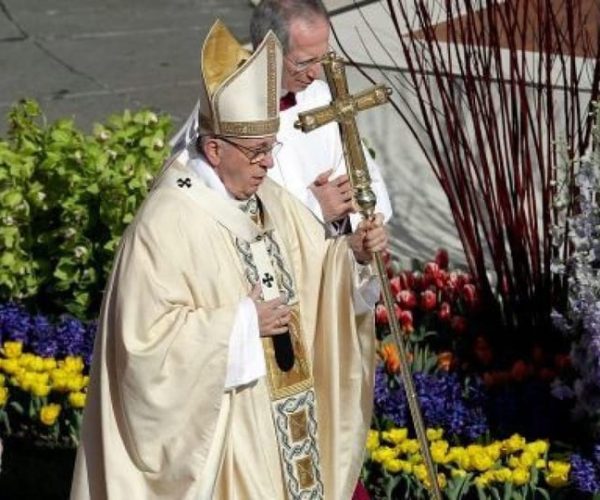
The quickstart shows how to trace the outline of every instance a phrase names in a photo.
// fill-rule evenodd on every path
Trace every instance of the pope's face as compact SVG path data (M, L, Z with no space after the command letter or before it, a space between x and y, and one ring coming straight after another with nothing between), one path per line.
M262 138L219 138L222 147L219 164L214 167L217 174L230 194L238 200L245 200L255 194L267 174L267 170L273 167L273 152L272 148L278 144L274 135Z
M293 20L289 26L289 52L284 56L283 67L282 88L288 91L295 92L303 90L319 76L321 69L319 59L328 52L328 43L330 31L329 25L326 19L319 17L309 22L302 19Z

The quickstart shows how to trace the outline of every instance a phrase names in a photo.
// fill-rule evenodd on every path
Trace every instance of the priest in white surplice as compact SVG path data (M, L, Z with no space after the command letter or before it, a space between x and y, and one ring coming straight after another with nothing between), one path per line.
M329 49L330 28L327 11L320 0L263 0L254 11L250 30L254 46L258 45L268 31L273 30L282 43L284 54L280 119L280 127L277 138L282 144L273 168L269 170L269 177L288 190L311 210L326 226L329 232L334 235L347 232L359 223L360 215L355 213L338 126L334 123L323 126L307 134L295 128L294 123L298 118L298 113L329 104L332 98L327 84L318 78L321 74L320 59ZM372 188L377 198L376 210L384 215L385 222L393 215L389 196L379 167L365 150L365 156L372 181ZM198 133L198 119L200 104L198 101L194 110L184 125L171 141L174 155L193 147Z
M268 500L305 498L343 500L350 498L361 467L365 439L371 416L374 357L373 307L379 289L366 263L388 243L380 214L346 237L326 240L323 226L301 203L266 177L275 153L282 54L276 36L268 34L252 56L242 49L222 23L216 22L203 44L199 152L172 157L123 237L105 295L96 342L89 391L72 486L71 499L149 500L156 499L191 500L211 499Z

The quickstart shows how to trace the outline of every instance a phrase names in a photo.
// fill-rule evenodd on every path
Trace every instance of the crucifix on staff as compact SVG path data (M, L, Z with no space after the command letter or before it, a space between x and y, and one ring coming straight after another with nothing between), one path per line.
M366 218L372 217L376 202L376 197L371 187L371 181L356 122L356 115L362 111L387 103L392 90L382 85L378 85L353 95L349 93L345 69L345 61L337 56L335 52L329 52L321 61L332 96L331 104L300 113L294 126L307 133L331 122L338 123L345 158L354 199L362 216ZM398 350L401 368L401 375L416 434L429 476L431 498L442 499L420 409L411 374L403 339L400 334L400 327L395 314L389 314L391 332ZM381 253L376 252L374 258L381 285L385 306L388 311L394 311L394 304L390 289L389 281Z

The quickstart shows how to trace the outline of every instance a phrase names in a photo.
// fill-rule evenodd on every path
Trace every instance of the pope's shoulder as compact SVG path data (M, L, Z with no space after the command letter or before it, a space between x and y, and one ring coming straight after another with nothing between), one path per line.
M193 200L176 188L161 186L150 191L127 229L126 234L131 238L148 238L159 241L177 241L182 242L192 236L200 236L210 230L213 225L204 220L201 222Z

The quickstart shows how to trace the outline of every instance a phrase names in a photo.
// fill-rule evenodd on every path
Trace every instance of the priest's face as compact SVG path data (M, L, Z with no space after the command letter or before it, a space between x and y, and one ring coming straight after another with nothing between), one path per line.
M317 17L310 21L302 19L295 19L290 22L289 29L289 49L284 58L282 84L283 89L294 93L303 90L318 77L321 71L320 59L328 52L328 43L330 31L328 20L322 17Z
M218 161L214 167L217 174L230 194L238 200L245 200L255 194L267 175L267 171L273 166L273 156L276 152L280 144L276 140L275 136L269 136L262 138L245 138L221 137L217 139L220 144Z

